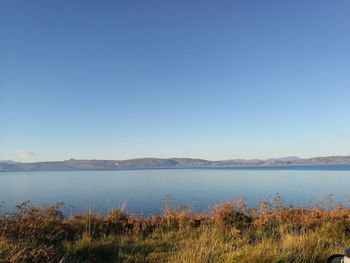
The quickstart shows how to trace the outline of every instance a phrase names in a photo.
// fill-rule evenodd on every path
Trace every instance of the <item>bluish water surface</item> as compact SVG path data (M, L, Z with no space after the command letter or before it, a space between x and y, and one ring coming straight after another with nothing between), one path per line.
M9 211L16 205L26 200L31 200L35 205L51 204L61 200L66 203L66 213L80 213L90 209L96 212L105 213L108 209L121 207L127 204L129 212L147 215L161 212L164 198L170 196L173 204L193 204L196 211L201 211L218 202L242 197L246 197L250 206L254 206L257 202L271 198L278 192L287 204L302 205L310 205L313 201L324 197L328 194L333 193L336 200L346 202L350 191L350 166L317 166L313 167L308 166L284 169L275 167L265 168L181 169L99 171L40 172L0 173L0 201L5 202L1 209ZM73 206L72 210L68 206Z

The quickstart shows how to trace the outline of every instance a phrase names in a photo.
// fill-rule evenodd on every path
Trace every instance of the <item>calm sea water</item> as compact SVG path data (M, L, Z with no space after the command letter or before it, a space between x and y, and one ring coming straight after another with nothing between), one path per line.
M322 198L332 192L336 200L346 202L350 191L350 166L310 166L306 167L291 167L284 169L274 167L256 168L191 169L126 170L114 171L85 171L0 173L0 201L5 202L0 210L10 211L16 205L26 200L30 200L37 205L50 204L60 201L67 203L65 213L81 213L90 209L96 212L104 213L111 208L118 208L127 205L129 212L147 215L161 212L165 198L170 197L174 205L182 204L193 205L196 211L201 211L216 203L241 197L246 197L250 206L254 206L259 201L271 198L277 193L284 199L286 204L303 205L310 205L313 200Z

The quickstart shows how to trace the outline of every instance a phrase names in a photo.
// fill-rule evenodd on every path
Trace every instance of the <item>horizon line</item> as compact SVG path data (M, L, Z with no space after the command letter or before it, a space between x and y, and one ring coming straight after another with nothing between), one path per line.
M334 155L320 156L306 157L306 158L295 155L278 157L262 158L233 158L214 160L202 158L188 157L139 157L123 159L98 159L94 158L88 159L83 158L81 159L72 158L60 160L51 160L31 161L33 162L27 161L20 161L8 159L6 160L0 160L0 162L4 162L25 163L29 163L52 162L61 162L73 160L78 161L94 161L92 160L99 161L124 161L142 159L164 159L162 160L171 159L184 159L201 160L214 162L217 161L231 161L235 160L240 161L262 161L275 160L289 158L296 158L302 160L312 159L317 158L342 157L350 157L350 154L346 155Z

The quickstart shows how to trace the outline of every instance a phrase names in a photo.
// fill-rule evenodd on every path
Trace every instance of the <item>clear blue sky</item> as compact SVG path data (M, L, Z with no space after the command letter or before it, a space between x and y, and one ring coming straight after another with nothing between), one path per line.
M263 158L296 155L303 157L350 154L350 0L325 1L321 0L265 1L258 0L222 1L161 0L157 1L32 1L1 0L0 8L0 158L23 161L60 160L72 158L121 159L140 157L191 157L211 159L250 158Z

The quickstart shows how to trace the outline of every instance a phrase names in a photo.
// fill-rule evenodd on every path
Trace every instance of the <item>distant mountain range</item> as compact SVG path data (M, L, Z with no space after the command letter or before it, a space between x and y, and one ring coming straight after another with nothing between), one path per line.
M270 166L286 166L309 165L350 164L350 156L340 156L318 157L303 159L294 156L263 160L255 159L249 160L239 159L216 161L211 161L202 159L182 158L170 158L166 159L156 158L142 158L126 160L78 160L72 159L64 161L52 161L44 162L24 163L9 161L0 161L0 172L40 171L62 171L85 170L108 170L131 169L158 168L185 168L208 167L237 167Z

